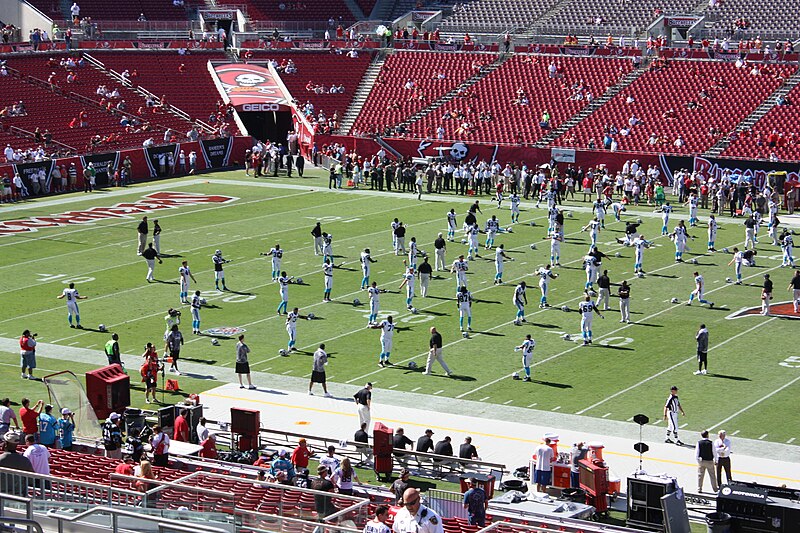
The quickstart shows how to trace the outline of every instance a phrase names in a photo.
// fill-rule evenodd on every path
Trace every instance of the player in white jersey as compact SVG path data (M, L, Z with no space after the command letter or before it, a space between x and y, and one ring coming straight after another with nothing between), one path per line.
M291 352L292 351L298 351L295 346L296 342L296 327L297 321L299 317L299 310L296 306L292 311L287 314L286 322L285 325L288 336L288 341L287 350Z
M513 302L517 310L516 316L514 321L514 325L521 325L521 323L526 322L525 315L525 305L527 305L526 286L526 282L522 281L516 286L514 293Z
M551 264L554 266L560 266L560 248L563 238L560 234L556 233L551 235L551 248L550 252L551 256Z
M455 273L456 277L457 289L463 286L467 286L467 282L466 273L469 268L468 262L465 260L464 255L460 255L457 260L454 261L451 267L451 273Z
M645 273L643 269L643 253L644 249L649 247L652 243L646 240L641 234L633 240L631 244L634 248L635 252L634 273L637 275L644 275Z
M459 312L460 331L464 332L464 318L467 317L467 329L472 332L471 323L471 307L473 300L471 295L466 286L462 286L457 293L457 305Z
M583 339L583 345L585 346L592 343L592 329L593 313L597 313L602 319L604 317L597 306L591 299L591 298L588 294L584 297L584 301L579 304L579 311L581 315L581 332Z
M613 202L611 206L614 217L617 222L621 221L621 214L626 211L626 207L623 203L619 202Z
M477 222L466 228L466 233L468 241L468 259L473 260L480 257L478 253L479 244L478 241L478 235L480 232Z
M494 242L497 234L500 229L500 224L495 215L492 215L492 217L486 221L485 230L487 236L485 246L486 249L490 249L494 246Z
M180 303L185 304L189 304L188 295L190 288L190 280L197 283L188 266L188 262L184 260L179 268Z
M781 246L778 238L778 230L780 222L777 215L771 215L768 224L768 234L772 241L772 246Z
M202 300L200 296L201 292L198 290L196 290L192 298L191 302L192 330L193 334L200 334L200 309L202 305Z
M511 213L511 220L512 224L519 222L520 208L520 197L515 193L509 197Z
M407 289L407 296L406 301L407 309L411 310L413 307L412 303L414 295L415 276L415 272L413 267L408 267L404 275L403 276L403 280L398 288L401 289L405 286Z
M399 219L395 217L390 226L391 227L392 239L392 249L395 250L397 249L397 239L395 233L396 228L400 225Z
M332 249L332 234L326 233L324 231L322 235L323 239L323 262L326 258L330 259L331 264L333 264L334 260Z
M416 237L411 237L409 246L408 251L408 264L412 267L416 269L417 265L416 266L416 261L418 254L418 248L416 240Z
M598 268L597 259L591 254L584 256L583 260L586 277L585 290L589 291L593 289L593 284L597 279L597 266Z
M601 222L597 217L594 217L587 225L583 227L581 231L589 231L590 235L591 243L589 247L596 246L598 236L600 227L604 227Z
M327 256L324 261L322 268L324 277L324 289L323 302L330 302L332 298L330 298L333 282L333 266L330 261L330 260Z
M511 261L515 260L506 255L504 249L504 244L500 244L497 248L495 254L495 263L496 273L494 281L494 284L503 284L502 279L504 267L504 259Z
M792 235L787 230L782 233L781 245L783 256L781 267L790 266L788 267L794 268L793 249L793 239Z
M391 533L392 529L387 524L389 517L389 506L384 504L376 506L375 511L375 517L371 520L367 522L363 529L362 533Z
M166 324L166 328L163 337L165 341L172 329L173 325L179 325L180 321L181 311L171 308L167 312L168 314L164 317ZM165 355L167 355L167 351L164 351Z
M547 235L549 236L553 234L557 233L557 219L559 212L556 207L553 207L548 210L548 230Z
M57 296L57 299L65 299L66 301L68 313L68 321L71 328L84 329L80 323L80 314L78 306L78 300L86 299L87 297L79 295L74 283L70 283L68 288L63 290L61 295ZM76 325L73 325L73 316L75 317Z
M453 243L457 225L455 209L451 209L447 214L447 226L448 224L447 239Z
M215 286L218 291L219 289L219 283L222 282L222 291L228 290L226 286L223 265L230 262L230 261L223 258L221 250L216 250L212 258L214 268L215 280Z
M606 210L604 201L601 199L597 199L593 204L592 208L595 214L595 219L601 223L601 227L605 229L604 222Z
M707 247L708 251L712 252L716 252L715 245L716 236L717 236L718 225L714 214L712 213L709 218L707 225L708 229L708 240Z
M288 276L286 272L282 271L280 276L278 279L279 291L281 302L277 309L277 314L280 315L288 312L288 285L292 282L293 277Z
M735 285L742 285L742 274L741 272L743 264L744 258L744 254L737 247L733 247L733 257L728 264L728 266L734 265L736 278Z
M669 217L673 210L673 209L668 200L665 204L656 209L656 212L662 212L662 235L667 235L668 231Z
M758 235L759 229L763 219L762 215L758 210L752 213L755 222L754 233L754 244L753 249L755 249L755 244L758 244Z
M689 207L689 221L690 227L696 227L698 220L697 212L698 214L699 199L696 193L692 192L689 196L685 204Z
M675 262L683 262L682 255L687 249L687 239L691 237L688 234L683 220L679 220L678 224L669 236L674 241L675 247Z
M390 314L385 320L371 326L374 329L380 329L381 331L380 339L381 345L381 352L379 356L379 366L383 367L391 364L389 360L392 349L393 335L395 330L395 326L393 323L393 318Z
M273 282L277 281L277 280L280 275L283 252L278 243L266 253L262 253L259 255L272 257L271 258L272 267L271 278Z
M714 304L713 302L710 302L704 299L704 277L697 272L693 273L695 284L695 288L690 295L689 302L688 300L687 305L691 305L696 296L701 304L708 304L710 308L713 308Z
M549 283L551 279L555 279L559 276L553 272L552 272L550 263L544 267L540 267L534 274L539 278L539 285L541 293L539 308L545 308L550 306L547 301L547 298Z
M533 351L536 345L535 341L530 334L527 334L523 343L515 348L515 351L522 351L522 363L525 376L522 380L527 382L531 381L531 376L530 367L532 363Z
M368 290L368 293L370 301L370 313L368 319L368 326L376 323L378 314L380 309L380 299L379 295L383 291L377 287L377 282L372 282L371 286Z
M361 290L367 289L370 284L369 276L370 278L370 264L378 261L371 258L371 257L369 248L365 248L363 252L360 255L360 261L363 275L361 283Z

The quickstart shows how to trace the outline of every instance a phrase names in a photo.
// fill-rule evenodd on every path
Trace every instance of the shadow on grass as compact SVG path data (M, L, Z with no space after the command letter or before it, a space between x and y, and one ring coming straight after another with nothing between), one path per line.
M572 385L568 384L552 382L542 380L532 379L531 383L538 384L550 387L561 389L569 389L573 388Z
M713 373L709 373L705 375L709 376L707 377L712 377L731 380L736 381L751 381L749 378L740 376L735 376Z

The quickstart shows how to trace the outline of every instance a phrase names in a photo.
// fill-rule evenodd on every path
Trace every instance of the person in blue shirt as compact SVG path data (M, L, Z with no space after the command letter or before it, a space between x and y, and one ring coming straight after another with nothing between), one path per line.
M277 458L271 463L270 474L277 477L280 471L286 472L286 483L291 484L295 476L295 470L293 465L287 458L288 454L286 450L281 450L279 453Z
M44 410L39 417L39 443L48 447L55 447L56 439L56 427L57 419L51 415L53 406L49 404L45 406Z
M58 419L56 426L58 431L60 446L62 450L72 451L73 437L75 428L74 415L68 408L64 408L61 410L62 418Z

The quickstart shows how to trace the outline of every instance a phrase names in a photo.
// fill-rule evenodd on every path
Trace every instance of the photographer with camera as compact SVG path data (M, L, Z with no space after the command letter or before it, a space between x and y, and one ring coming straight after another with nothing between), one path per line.
M37 336L26 329L19 340L21 359L21 379L34 379L33 371L36 367L35 348L37 344L35 338Z

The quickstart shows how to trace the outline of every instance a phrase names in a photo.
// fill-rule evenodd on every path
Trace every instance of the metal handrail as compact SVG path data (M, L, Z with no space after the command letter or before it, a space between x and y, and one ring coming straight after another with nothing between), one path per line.
M195 520L190 527L186 526L184 521L155 517L137 512L111 507L99 506L75 515L64 515L52 510L47 513L47 516L58 521L58 529L59 533L63 533L63 522L74 523L89 516L101 513L105 513L111 515L112 521L112 531L118 531L118 521L119 517L133 518L144 521L157 523L159 532L170 530L171 531L179 531L183 533L229 533L225 530L217 527L200 525Z
M34 520L28 519L11 518L4 516L0 518L0 523L17 526L18 525L27 528L28 533L35 529L38 533L43 533L43 529L41 525Z

